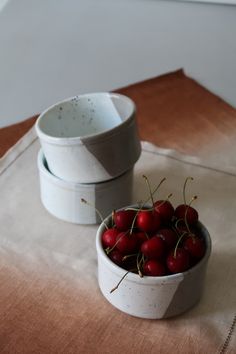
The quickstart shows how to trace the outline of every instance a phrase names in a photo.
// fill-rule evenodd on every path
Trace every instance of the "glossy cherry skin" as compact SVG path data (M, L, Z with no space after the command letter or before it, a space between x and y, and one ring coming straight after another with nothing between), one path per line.
M136 211L130 210L120 210L114 212L114 221L117 228L118 229L122 231L126 231L130 229L131 227L136 214Z
M159 215L159 214L152 210L143 210L138 212L136 223L137 226L140 230L148 233L152 233L156 231L160 228L161 224L161 219Z
M137 249L138 245L137 246L137 241L133 234L129 234L128 232L121 232L117 235L116 242L116 249L124 255L126 255L134 253Z
M141 247L141 251L143 254L145 256L150 259L159 259L164 257L166 249L165 243L162 238L157 236L153 236L153 237L149 239L142 243Z
M173 249L169 254L167 258L167 266L170 272L173 273L177 273L186 271L190 266L190 257L188 252L183 248L177 248L176 253L176 255Z
M158 231L157 235L162 238L165 242L167 247L169 250L175 247L176 244L178 239L177 233L171 229L165 228L167 229L162 229L158 230Z
M180 205L176 207L174 214L175 216L179 221L179 219L183 219L185 222L185 213L186 213L186 217L187 223L189 226L196 225L198 221L198 213L195 209L190 206L183 204ZM187 211L187 213L185 212Z
M109 253L109 258L116 264L120 266L121 266L125 263L123 261L123 257L124 257L122 253L121 254L118 250L114 250Z
M105 230L102 236L102 243L104 248L108 248L107 247L111 248L115 246L117 236L119 233L119 231L118 230L114 228L110 228Z
M174 208L171 203L167 200L159 200L154 203L154 205L155 211L159 214L163 223L168 224L171 220L174 214Z
M133 233L133 236L136 238L138 246L141 246L143 242L147 241L149 238L145 232L139 231L141 232L137 232Z
M198 237L194 236L188 236L184 241L184 248L188 251L191 256L195 258L200 259L204 256L205 252L205 244L203 240Z
M166 270L164 265L160 262L154 259L152 259L146 261L143 266L143 274L149 276L163 276L166 274Z

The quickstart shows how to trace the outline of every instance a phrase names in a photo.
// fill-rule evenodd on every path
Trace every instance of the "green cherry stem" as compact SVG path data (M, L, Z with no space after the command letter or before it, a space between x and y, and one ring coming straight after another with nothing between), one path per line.
M127 259L138 255L138 253L134 253L134 254L125 255L122 259L122 261L125 261Z
M176 258L176 254L177 250L178 247L180 242L185 235L189 233L185 231L185 232L182 233L177 242L174 250L174 256L173 254L174 258Z
M141 267L140 267L142 260L142 256L140 261L139 262L140 253L138 253L136 260L137 267L138 273L140 277L143 277L143 275L141 271Z
M193 177L189 176L185 179L185 180L183 188L183 196L185 206L186 204L186 186L189 180L192 180L193 182Z
M105 250L107 255L109 255L115 248L119 242L120 240L122 238L130 232L128 231L126 231L121 237L121 238L120 237L110 249L109 247ZM120 233L116 236L118 237L121 233Z
M130 230L130 236L133 232L133 231L136 219L137 219L138 214L140 210L139 208L138 210L137 210L132 222Z
M94 208L96 212L99 216L101 220L101 221L105 226L107 230L108 228L108 227L105 222L103 217L99 210L94 206L96 205L93 205L87 201L83 198L81 198L81 202L90 206L90 207Z
M153 196L159 188L161 185L166 179L165 177L160 181L158 185L154 190L152 193L151 190L148 178L146 177L148 176L143 175L143 177L145 180L148 186L150 194L149 198L143 202L141 204L140 208L127 208L127 209L136 211L136 213L131 226L130 233L131 234L132 234L136 219L139 211L145 210L147 210L142 208L145 206L145 205L149 200L151 197L152 203L152 208L148 209L151 210L149 211L154 210L154 203ZM172 195L171 193L167 198L169 199Z
M162 184L166 179L165 176L159 183L155 189L154 189L152 193L151 191L151 195L152 197L149 196L147 200L144 200L146 201L142 204L145 205L150 199L151 197L153 202L153 197L154 195L160 187Z
M115 223L114 222L115 210L112 211L112 217L111 215L112 221L112 226L113 228Z
M136 211L136 213L133 220L130 231L130 234L132 234L134 228L135 222L137 218L139 210L140 211L145 210L147 209L142 209L149 200L151 197L152 203L152 208L149 208L150 211L155 209L154 207L154 203L153 196L159 188L161 185L166 179L165 177L160 181L158 185L154 190L153 193L151 190L149 181L147 177L148 176L143 175L143 177L145 180L148 186L150 195L148 199L141 203L140 207L138 208L134 208L130 207L125 210L132 210ZM172 195L171 193L167 198L169 199Z
M184 219L178 219L175 223L174 227L173 225L172 227L173 231L177 234L178 237L180 237L179 228L178 229L178 225L182 220L184 223Z
M191 233L191 231L188 224L187 219L187 214L190 207L194 200L195 201L197 198L196 194L195 196L193 196L190 202L185 210L184 221L189 233Z
M144 178L146 183L148 187L149 193L150 196L148 200L151 199L152 205L154 208L154 204L153 193L152 193L150 185L149 180L146 175L141 176Z
M170 197L171 198L173 194L171 192L166 198L166 199L162 201L163 202L158 205L159 207L166 203L168 200L169 202Z

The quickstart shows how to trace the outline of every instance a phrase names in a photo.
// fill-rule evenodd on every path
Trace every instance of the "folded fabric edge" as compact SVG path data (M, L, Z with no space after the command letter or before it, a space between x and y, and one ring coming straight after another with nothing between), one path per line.
M194 165L221 173L228 174L226 175L236 176L236 171L234 167L233 166L229 166L226 168L219 168L217 162L199 157L191 155L187 155L180 153L177 151L173 149L161 148L151 143L146 141L142 141L142 151L143 151L160 155L174 159L174 160Z
M34 125L32 126L28 132L19 139L16 144L13 145L0 159L0 175L21 155L37 138L37 137Z

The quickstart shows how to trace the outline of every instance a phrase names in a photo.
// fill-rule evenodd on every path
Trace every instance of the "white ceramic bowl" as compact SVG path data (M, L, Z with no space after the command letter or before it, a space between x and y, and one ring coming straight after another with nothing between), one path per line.
M141 150L141 145L138 135L135 117L136 110L134 102L126 96L114 93L105 93L94 93L77 96L65 100L54 105L42 113L37 120L36 125L36 131L38 136L51 172L55 175L67 181L79 183L96 183L114 178L131 169L140 156Z
M98 280L100 289L105 298L114 306L120 310L126 313L137 317L151 319L159 319L166 318L178 315L184 312L192 307L200 300L202 293L207 265L211 250L211 241L210 236L206 228L199 222L199 226L206 242L206 252L200 262L186 272L166 276L156 277L147 276L141 277L134 273L129 273L122 281L117 289L111 293L110 292L119 282L127 271L113 263L104 252L101 241L101 237L105 229L104 222L98 228L96 239L96 245L98 261ZM104 220L108 226L111 221L111 216Z
M116 178L102 183L92 184L81 184L65 181L55 176L49 171L46 160L41 149L38 154L38 165L40 180L40 184L41 200L44 206L50 213L58 218L69 222L81 224L93 224L102 222L93 205L97 208L104 217L112 210L120 208L123 205L132 202L133 169L132 169ZM92 205L84 204L81 200L83 198Z

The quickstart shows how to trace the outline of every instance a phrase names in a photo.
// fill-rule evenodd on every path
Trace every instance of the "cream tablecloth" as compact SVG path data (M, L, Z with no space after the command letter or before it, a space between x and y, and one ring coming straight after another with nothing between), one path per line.
M147 196L146 186L141 175L145 173L154 187L164 176L168 179L159 192L160 199L173 192L172 203L176 204L182 202L182 188L185 178L190 175L194 177L194 182L188 187L188 195L198 194L198 199L195 205L199 212L201 221L206 225L211 235L213 249L207 273L205 291L199 304L182 316L166 320L145 320L132 317L121 312L111 306L100 293L97 282L97 266L95 244L96 226L84 226L67 223L53 217L45 210L40 201L39 182L36 160L39 144L32 129L1 159L0 194L0 353L109 353L197 353L206 354L220 352L229 334L236 312L235 276L236 266L235 212L236 208L236 166L224 160L224 153L216 158L212 157L199 158L178 154L171 150L161 149L147 142L142 142L142 155L135 168L134 185L134 202ZM224 352L235 354L236 342L235 333L232 329L227 348Z

